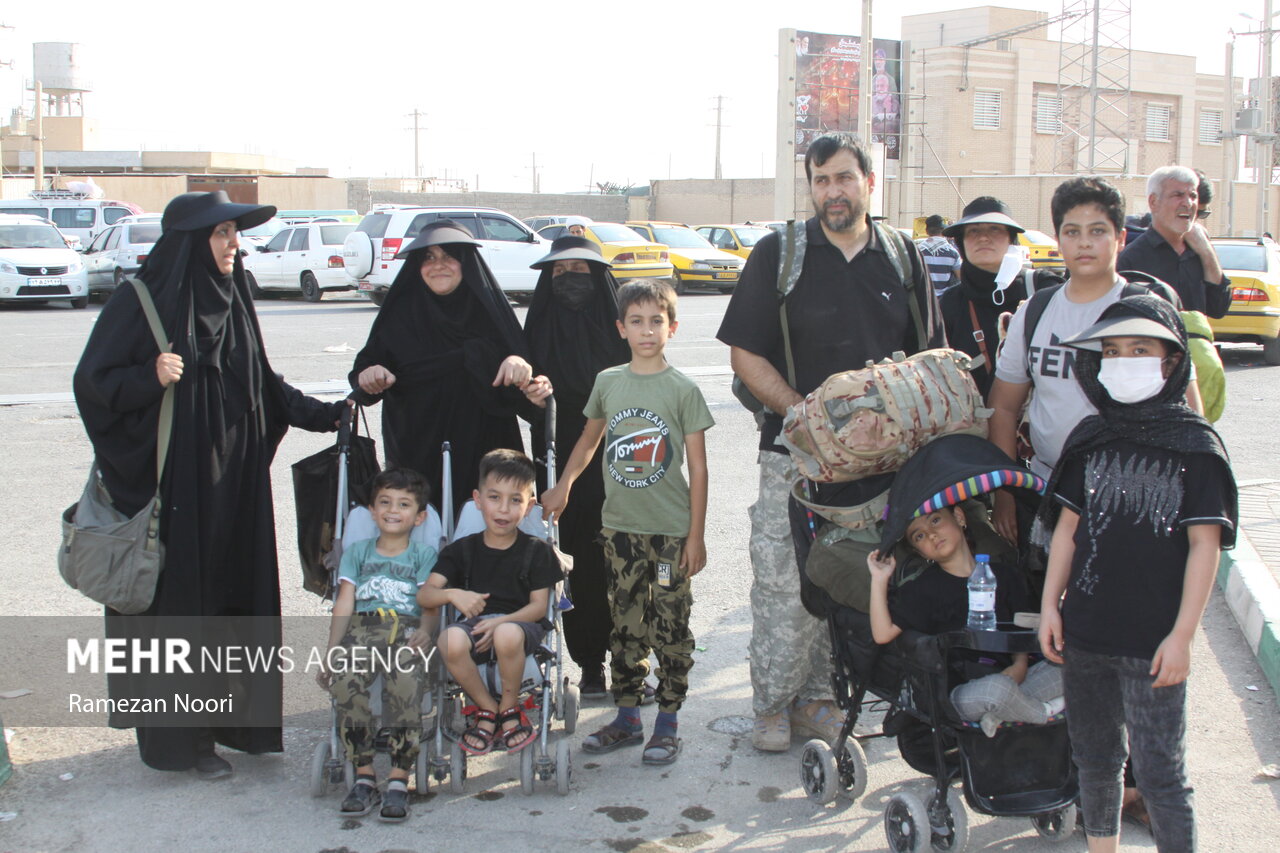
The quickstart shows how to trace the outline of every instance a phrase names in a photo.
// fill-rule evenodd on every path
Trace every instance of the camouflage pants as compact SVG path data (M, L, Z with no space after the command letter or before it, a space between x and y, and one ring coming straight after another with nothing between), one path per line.
M379 725L371 710L370 694L376 679L381 676L383 680L381 726L388 729L391 760L394 767L412 771L418 754L421 729L421 704L424 681L424 671L421 654L407 649L405 630L417 623L413 618L401 615L398 621L382 621L377 613L353 614L351 624L341 644L352 653L346 672L335 671L330 690L336 704L341 739L346 749L347 758L358 767L371 763L375 754L374 741Z
M789 455L763 451L759 454L760 477L758 499L749 509L751 528L749 548L753 579L750 595L753 626L749 649L754 714L764 717L782 712L794 698L804 702L832 698L831 687L830 637L825 622L812 616L801 603L799 578L788 513L788 496L797 471Z
M659 661L657 701L660 710L673 713L679 710L688 692L688 676L693 664L694 639L689 625L692 602L691 585L679 568L683 538L627 533L605 528L603 532L605 557L610 569L609 601L613 623L610 639L612 691L618 707L638 707L641 701L645 678L650 670L649 655L652 650Z

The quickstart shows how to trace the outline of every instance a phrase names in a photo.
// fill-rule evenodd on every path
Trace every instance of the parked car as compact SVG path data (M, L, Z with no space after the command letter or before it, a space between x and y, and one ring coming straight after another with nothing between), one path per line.
M568 220L575 217L569 215L540 215L520 220L532 230L539 233L546 227L550 225L562 225L566 224ZM585 219L587 217L577 217Z
M1029 229L1019 234L1018 244L1026 248L1031 265L1036 269L1048 268L1053 269L1065 269L1065 265L1062 259L1057 242L1052 236L1039 231Z
M668 222L642 221L630 221L625 224L650 241L667 245L670 258L675 268L674 275L676 293L682 293L687 286L704 286L717 288L724 293L733 292L745 261L741 258L715 248L702 236L686 225Z
M531 296L540 273L529 266L548 253L550 244L512 216L498 209L479 207L431 207L388 205L376 205L345 239L342 254L347 275L358 289L366 294L376 304L380 305L403 262L394 256L415 237L426 224L442 219L452 220L472 234L480 244L480 252L506 294L518 301Z
M343 243L356 226L340 222L314 221L282 229L264 246L256 247L243 258L249 283L255 297L274 292L287 293L300 293L307 302L319 302L324 291L351 290L352 284L346 275L343 259Z
M239 232L242 251L246 254L257 246L266 246L275 235L287 225L279 217L274 217L253 228Z
M1232 283L1232 300L1225 317L1209 320L1216 341L1258 343L1262 345L1264 360L1268 365L1280 365L1280 246L1269 240L1261 241L1256 238L1213 238L1211 242L1218 256L1221 267Z
M670 261L666 245L648 242L631 228L620 224L593 222L585 226L585 236L598 244L606 260L612 264L613 275L620 281L641 278L662 278L672 280L674 267ZM537 233L550 242L568 233L568 226L563 224L545 226Z
M79 237L81 246L87 246L93 238L106 228L125 217L143 213L142 208L127 202L91 198L64 190L32 192L29 199L7 199L0 202L0 214L25 215L34 215L51 221L65 237Z
M769 233L771 229L760 225L736 224L698 225L694 229L716 248L747 260L755 245L761 238Z
M95 237L83 251L82 256L91 293L108 293L125 283L126 279L136 275L151 249L159 238L161 230L160 216L156 214L125 217Z
M0 301L44 301L52 299L69 299L73 308L84 309L89 303L89 289L82 259L54 224L38 216L0 214Z

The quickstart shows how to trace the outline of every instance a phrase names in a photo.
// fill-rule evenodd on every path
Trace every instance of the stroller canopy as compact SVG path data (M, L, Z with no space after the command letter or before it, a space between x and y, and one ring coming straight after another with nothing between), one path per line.
M1043 495L1046 485L1044 480L1016 463L990 441L976 436L959 434L939 437L924 446L907 461L898 473L890 490L879 549L884 554L905 535L908 526L914 518L1000 488L1025 488Z

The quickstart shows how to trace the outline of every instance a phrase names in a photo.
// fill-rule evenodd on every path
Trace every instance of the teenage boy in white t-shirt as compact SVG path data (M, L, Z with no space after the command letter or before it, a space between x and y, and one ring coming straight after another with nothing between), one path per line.
M1116 261L1124 243L1124 200L1118 190L1103 178L1079 177L1060 183L1051 201L1051 214L1063 261L1068 271L1068 281L1054 292L1036 324L1028 347L1025 330L1030 299L1017 308L996 364L996 376L987 401L994 412L990 421L990 440L1015 459L1019 418L1030 394L1028 410L1033 456L1029 465L1034 473L1048 479L1069 433L1085 417L1098 411L1087 399L1074 374L1075 349L1060 343L1094 325L1104 309L1121 298L1127 282L1116 273ZM1014 543L1019 540L1013 497L1005 491L997 492L993 521L999 533ZM1202 409L1194 380L1186 391L1189 405L1198 412Z

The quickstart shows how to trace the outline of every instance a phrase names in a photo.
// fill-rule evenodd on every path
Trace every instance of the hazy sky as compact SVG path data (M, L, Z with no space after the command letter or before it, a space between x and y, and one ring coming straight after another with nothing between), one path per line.
M797 4L772 0L530 3L499 0L463 2L261 2L196 4L138 0L111 2L0 3L0 61L14 60L13 69L0 66L0 111L31 103L21 84L32 76L31 44L40 40L81 43L83 74L93 82L86 113L99 121L102 149L197 149L272 154L305 166L327 166L333 175L408 175L413 165L412 109L424 111L421 156L424 174L459 176L483 190L528 191L535 154L543 191L583 191L590 179L625 184L664 178L712 177L714 165L714 96L724 95L723 176L750 178L772 173L777 85L777 33L780 28L854 34L861 32L858 0ZM1196 55L1200 72L1222 73L1228 28L1251 29L1239 11L1262 17L1263 0L1132 0L1133 48ZM874 36L897 39L902 8L921 13L979 5L955 0L877 1ZM1257 68L1257 36L1237 41L1236 75L1252 77ZM1059 12L1062 0L1015 0L999 5Z

